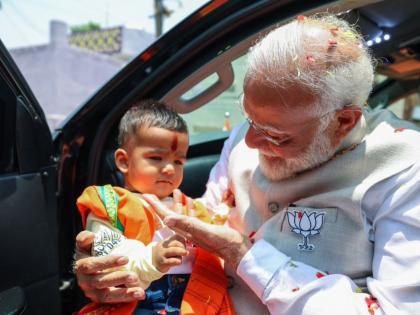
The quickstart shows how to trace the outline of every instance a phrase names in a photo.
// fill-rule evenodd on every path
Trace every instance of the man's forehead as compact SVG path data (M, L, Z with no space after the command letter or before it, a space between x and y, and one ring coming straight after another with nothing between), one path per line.
M299 108L313 105L317 102L319 97L303 85L274 86L274 84L267 83L263 78L258 80L249 80L244 87L244 101L252 104L250 105L267 106L276 106L277 108L282 107L289 109Z
M313 111L309 110L311 106L314 106L318 100L316 96L309 94L303 90L301 86L297 88L293 87L286 91L282 90L280 92L270 87L259 85L251 85L244 89L244 93L243 108L247 116L252 120L254 124L268 132L270 132L279 136L284 134L285 136L289 135L302 127L300 124L313 118Z

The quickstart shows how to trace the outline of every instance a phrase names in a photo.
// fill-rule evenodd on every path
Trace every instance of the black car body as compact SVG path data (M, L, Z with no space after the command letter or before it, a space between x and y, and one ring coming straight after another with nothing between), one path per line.
M107 83L72 115L64 124L51 135L41 108L4 46L0 45L0 119L1 123L0 146L0 231L1 241L0 314L68 314L76 310L82 301L71 267L75 236L82 229L74 201L86 185L103 183L121 184L121 177L113 164L113 151L116 146L116 132L119 119L132 102L139 99L151 98L164 100L181 113L187 113L204 105L228 88L232 82L232 61L245 53L255 40L275 25L301 14L318 11L332 10L343 12L352 9L345 17L358 23L363 34L372 38L384 30L392 35L392 39L383 45L371 46L374 56L384 57L380 70L388 76L387 80L376 86L371 98L370 106L384 106L418 88L420 69L407 72L396 71L402 49L408 51L404 58L416 63L419 50L419 29L416 14L420 13L420 5L415 1L400 1L396 10L394 1L248 1L215 0L198 10L143 52ZM227 132L192 138L182 189L190 196L197 197L203 193L210 168L217 160ZM188 100L181 98L186 91L212 73L217 73L218 81L203 92Z

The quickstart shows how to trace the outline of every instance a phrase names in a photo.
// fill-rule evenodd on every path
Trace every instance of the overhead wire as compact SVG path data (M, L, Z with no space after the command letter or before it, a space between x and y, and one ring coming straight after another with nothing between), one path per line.
M31 28L29 28L42 38L44 33L39 27L39 26L34 23L23 13L21 11L18 7L17 8L13 2L14 1L8 1L10 8L12 8L17 15L18 16L22 19L23 23L26 23Z
M12 25L14 30L16 30L16 34L21 37L22 41L22 42L26 43L30 41L26 32L22 30L22 28L19 22L16 22L14 14L10 14L10 10L8 10L8 7L9 1L2 0L2 9L0 12L0 16L3 15L9 20L11 25ZM3 43L7 46L5 47L9 46L8 43ZM25 45L18 45L15 47L23 46Z

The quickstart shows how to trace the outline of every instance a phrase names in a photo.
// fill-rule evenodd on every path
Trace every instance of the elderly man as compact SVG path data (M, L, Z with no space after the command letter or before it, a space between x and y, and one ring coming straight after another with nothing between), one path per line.
M233 191L236 205L229 219L229 227L212 226L184 216L174 215L153 196L146 196L170 226L192 240L196 244L215 253L225 260L227 274L232 277L230 292L238 314L420 314L420 163L420 135L413 126L384 111L369 112L363 108L372 86L373 78L372 61L359 35L345 22L333 16L300 18L274 30L251 49L241 105L248 123L233 132L225 144L220 160L212 171L205 196L209 203L218 204L226 191ZM127 273L92 274L96 271L127 262L124 257L84 258L77 262L78 280L87 295L96 300L112 302L142 298L142 293L135 288L126 289L111 287L137 280ZM78 247L88 248L92 237L82 232L78 237Z

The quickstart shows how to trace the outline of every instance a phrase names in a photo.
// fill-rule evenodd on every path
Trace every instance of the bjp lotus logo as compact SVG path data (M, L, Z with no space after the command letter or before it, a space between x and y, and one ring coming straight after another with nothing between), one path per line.
M293 213L287 210L287 219L292 231L303 236L303 243L298 244L298 250L311 251L316 247L312 244L309 244L308 241L309 236L319 234L324 221L324 217L325 213L312 212L308 215L306 211L293 211Z

